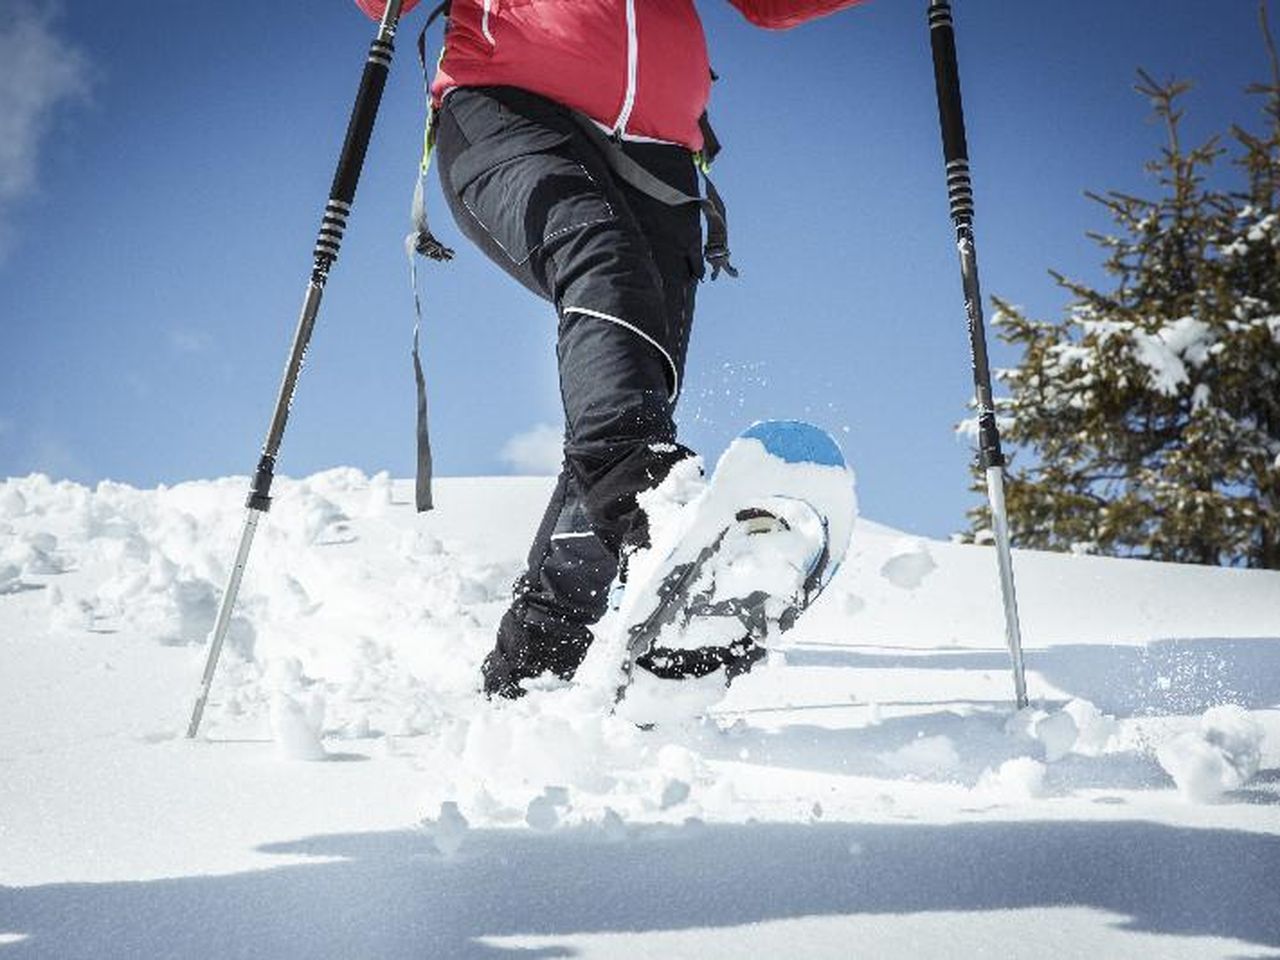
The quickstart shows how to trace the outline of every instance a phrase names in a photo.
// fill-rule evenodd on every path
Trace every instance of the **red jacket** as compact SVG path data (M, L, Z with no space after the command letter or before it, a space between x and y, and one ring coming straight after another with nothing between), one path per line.
M692 0L452 0L445 54L430 89L437 104L447 91L460 86L501 85L520 87L579 110L625 138L673 141L696 151L703 145L698 123L710 94L710 69L704 33ZM854 4L861 0L730 0L752 22L765 28L784 29Z

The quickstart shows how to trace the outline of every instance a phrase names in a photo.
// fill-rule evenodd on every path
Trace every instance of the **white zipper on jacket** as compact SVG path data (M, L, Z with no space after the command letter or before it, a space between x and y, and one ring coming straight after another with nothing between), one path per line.
M493 0L483 0L482 25L482 32L485 38L492 46L496 46L495 40L490 30L489 19L490 21L490 13Z
M636 0L626 0L627 44L628 61L627 66L627 82L625 95L621 110L613 126L613 133L618 136L625 136L628 123L635 103L638 67L638 43L636 21Z

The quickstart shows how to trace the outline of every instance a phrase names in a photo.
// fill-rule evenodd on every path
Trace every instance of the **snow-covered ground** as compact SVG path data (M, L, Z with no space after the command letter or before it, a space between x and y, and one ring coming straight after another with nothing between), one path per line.
M490 705L474 694L477 670L549 488L546 479L442 479L434 514L415 516L408 485L338 469L276 487L276 504L261 528L200 740L183 738L220 589L240 529L245 480L229 479L145 492L107 483L93 489L31 477L0 483L0 960L25 958L974 957L1280 958L1280 575L1031 553L1016 554L1033 709L1015 716L991 550L918 539L860 520L850 558L827 593L780 648L703 721L645 731L602 710L590 684L540 691L516 704Z

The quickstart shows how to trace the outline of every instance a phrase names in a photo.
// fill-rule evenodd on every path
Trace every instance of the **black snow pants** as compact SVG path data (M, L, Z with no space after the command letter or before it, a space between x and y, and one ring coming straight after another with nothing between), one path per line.
M691 453L676 442L672 416L682 381L698 281L702 275L701 224L697 206L671 207L636 190L614 174L601 151L566 108L529 92L509 87L459 88L446 97L438 118L437 145L442 186L459 229L508 274L555 306L558 319L557 355L565 424L563 466L492 651L482 670L487 695L520 696L519 681L550 671L567 680L581 664L592 638L590 627L604 614L621 552L647 543L647 529L635 495L658 484L674 464ZM654 174L689 195L698 193L696 168L689 150L669 144L626 143L624 150Z

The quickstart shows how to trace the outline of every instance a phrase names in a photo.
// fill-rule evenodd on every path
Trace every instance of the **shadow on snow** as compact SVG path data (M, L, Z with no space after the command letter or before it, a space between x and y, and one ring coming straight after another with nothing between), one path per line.
M472 831L456 859L442 859L424 833L409 831L321 836L265 847L267 852L342 859L245 873L149 881L0 888L0 932L27 936L0 949L2 960L153 957L468 958L573 956L570 948L510 949L479 942L487 937L718 928L799 917L1086 906L1126 917L1125 929L1143 933L1232 938L1270 948L1280 947L1280 917L1274 909L1280 882L1280 837L1225 830L1189 829L1142 822L1119 823L1078 821L936 825L764 824L633 828L625 841L608 842L601 830L583 828L543 836L524 831Z
M1280 638L1182 638L1160 640L1144 645L1066 644L1025 651L1026 666L1059 690L1094 703L1101 711L1122 717L1150 714L1193 714L1218 704L1235 703L1250 710L1280 705ZM786 651L788 665L848 667L858 669L949 669L975 671L1009 671L1008 654L1002 651L879 652L863 646L854 651L824 646L810 648L801 645Z

